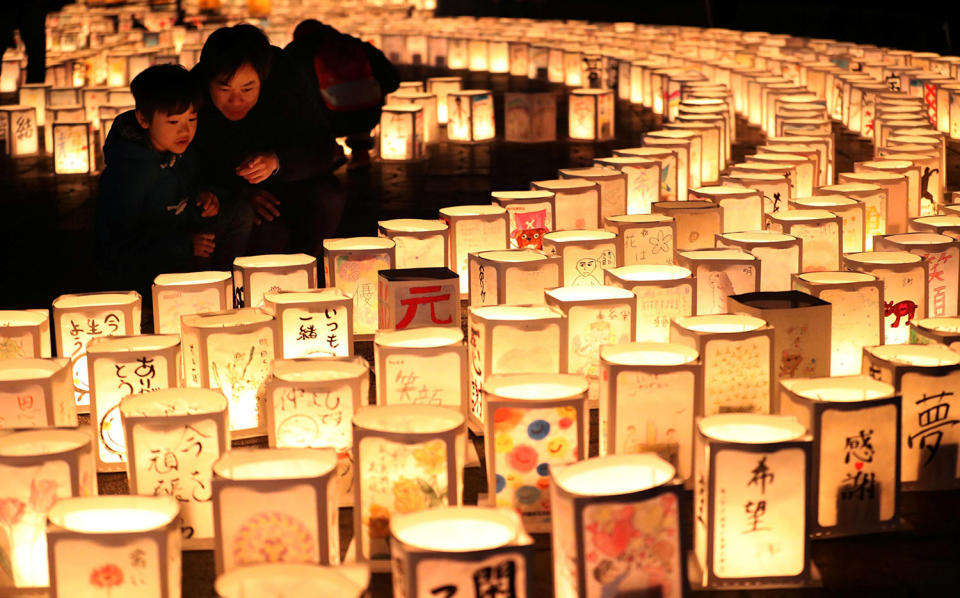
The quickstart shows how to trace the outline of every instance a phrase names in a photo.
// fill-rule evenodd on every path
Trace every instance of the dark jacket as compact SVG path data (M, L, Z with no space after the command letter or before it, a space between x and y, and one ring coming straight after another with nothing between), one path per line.
M262 82L259 101L241 121L230 121L215 107L208 97L199 114L197 135L194 144L200 157L201 184L224 198L236 197L251 186L236 173L236 168L249 156L256 153L275 153L279 161L279 172L266 181L263 185L301 181L328 174L343 163L343 156L317 106L318 99L311 92L303 76L278 47L272 47L272 63L269 76Z
M140 126L132 109L116 117L104 146L105 167L100 177L98 202L96 208L96 259L105 283L114 290L134 288L142 293L159 273L191 270L192 242L191 235L199 223L199 211L192 198L197 164L193 144L180 156L166 152L160 153L151 146L147 131Z

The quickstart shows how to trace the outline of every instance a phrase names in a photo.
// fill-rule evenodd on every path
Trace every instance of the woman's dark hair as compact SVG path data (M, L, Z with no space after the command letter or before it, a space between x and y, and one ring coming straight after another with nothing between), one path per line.
M136 76L130 83L130 89L134 97L136 109L148 120L152 119L154 113L158 110L170 115L177 115L186 112L191 106L198 111L202 101L202 96L194 76L181 65L160 64L149 67Z
M265 80L269 74L271 65L271 53L268 37L258 28L249 24L240 24L230 27L224 27L215 31L209 36L202 49L198 65L199 72L205 83L229 80L243 64L247 63L256 71L261 81Z

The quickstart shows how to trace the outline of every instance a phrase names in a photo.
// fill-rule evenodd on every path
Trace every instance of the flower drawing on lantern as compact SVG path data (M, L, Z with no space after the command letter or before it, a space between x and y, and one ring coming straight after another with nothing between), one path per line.
M310 530L302 521L288 514L279 512L264 512L255 514L246 520L233 537L232 548L236 563L241 566L265 563L316 563L315 541Z
M17 338L8 337L6 338L0 339L0 359L15 359L28 357L23 346L22 340Z
M105 596L109 598L111 595L112 588L122 585L124 581L124 577L122 569L115 564L109 563L92 569L89 581L92 586L105 589Z
M672 252L673 234L661 229L656 234L649 237L648 241L651 247L651 252L655 255L661 253L668 253Z

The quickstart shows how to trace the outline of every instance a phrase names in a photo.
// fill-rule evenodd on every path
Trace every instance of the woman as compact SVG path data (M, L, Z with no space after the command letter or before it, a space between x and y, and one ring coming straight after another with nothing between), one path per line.
M344 162L343 155L322 118L317 99L300 72L286 57L281 49L270 45L264 33L253 25L241 24L219 29L210 35L203 48L195 70L209 100L200 112L196 141L201 163L200 170L203 182L221 198L221 204L249 204L256 224L249 253L262 253L292 250L319 255L322 237L332 234L338 223L343 203L332 171Z

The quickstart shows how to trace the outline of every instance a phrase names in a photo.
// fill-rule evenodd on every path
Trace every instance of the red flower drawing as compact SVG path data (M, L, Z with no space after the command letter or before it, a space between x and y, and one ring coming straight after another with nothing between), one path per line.
M0 521L9 526L16 524L21 518L25 509L25 503L18 498L8 498L0 499Z
M57 493L58 483L53 480L39 480L34 479L31 483L30 502L34 510L40 513L45 513L57 502Z
M94 569L91 573L90 580L91 585L102 588L107 588L108 590L113 587L121 585L124 579L122 570L116 564L106 564Z

